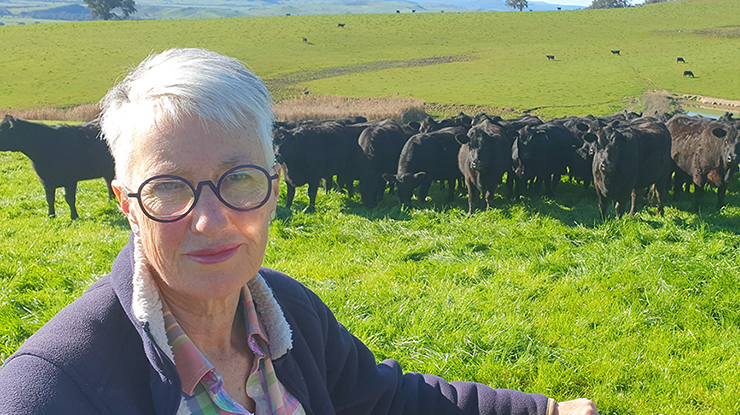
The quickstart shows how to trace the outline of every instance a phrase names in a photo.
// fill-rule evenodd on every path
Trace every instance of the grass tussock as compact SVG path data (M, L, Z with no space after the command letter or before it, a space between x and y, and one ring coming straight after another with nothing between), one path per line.
M11 115L16 118L28 120L52 120L61 121L88 122L94 120L100 112L100 106L96 103L94 104L85 104L77 106L65 108L52 108L48 107L40 108L18 109L1 109L0 113Z
M297 120L314 120L335 119L353 116L363 116L369 120L379 120L391 118L401 123L407 123L411 121L419 121L424 119L427 115L424 109L424 102L412 97L393 96L383 97L369 97L353 98L337 96L328 96L324 95L318 96L311 95L284 100L274 105L273 110L278 121Z

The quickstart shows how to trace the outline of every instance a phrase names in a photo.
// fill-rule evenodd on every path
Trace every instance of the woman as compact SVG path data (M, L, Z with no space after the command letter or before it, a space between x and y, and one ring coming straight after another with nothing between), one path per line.
M116 161L115 193L132 229L130 242L120 253L110 272L25 342L0 370L0 413L243 414L536 414L595 414L594 404L584 399L557 404L543 395L492 389L478 383L446 382L438 377L403 372L393 359L376 365L373 354L341 325L316 295L283 273L261 267L267 242L269 222L275 215L280 167L274 163L270 138L273 120L270 95L261 81L234 59L200 49L172 49L146 59L104 97L101 127Z

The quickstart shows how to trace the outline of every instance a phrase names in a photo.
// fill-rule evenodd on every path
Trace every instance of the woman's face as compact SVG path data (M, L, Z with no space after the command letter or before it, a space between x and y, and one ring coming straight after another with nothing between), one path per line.
M224 298L239 291L242 286L257 273L262 263L267 242L270 212L275 210L278 191L278 180L273 180L269 202L254 211L240 212L225 206L214 194L210 187L204 185L199 198L191 213L176 222L164 223L154 221L144 215L136 199L121 195L125 190L117 189L121 206L132 225L138 225L145 255L151 265L151 270L161 289L187 298L202 299L215 299ZM209 180L216 184L223 173L235 166L249 164L261 166L270 171L273 166L266 166L264 152L254 129L247 128L229 131L212 127L205 127L196 119L187 119L175 125L160 125L134 137L129 165L131 181L127 185L129 191L135 192L143 181L155 175L170 174L183 177L196 186L200 181Z

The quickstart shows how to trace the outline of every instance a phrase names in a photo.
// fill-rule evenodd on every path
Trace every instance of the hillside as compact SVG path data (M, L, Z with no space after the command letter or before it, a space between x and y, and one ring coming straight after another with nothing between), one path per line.
M727 52L740 48L735 16L740 15L740 2L729 0L684 0L627 9L523 13L417 13L327 16L288 16L247 18L106 22L78 22L65 24L6 26L0 30L0 72L5 80L0 87L0 107L17 108L50 106L57 107L96 102L124 71L150 53L172 47L206 47L242 59L272 85L287 85L288 91L276 91L278 96L294 93L331 94L354 96L409 94L428 102L488 105L550 115L605 113L640 105L635 101L647 90L660 90L730 99L740 99L740 80L736 75L740 55ZM696 78L682 77L683 70L692 70ZM439 63L420 65L403 64L418 61ZM686 64L675 63L678 56L686 58ZM544 55L554 55L556 60L548 61ZM609 52L619 48L620 56Z

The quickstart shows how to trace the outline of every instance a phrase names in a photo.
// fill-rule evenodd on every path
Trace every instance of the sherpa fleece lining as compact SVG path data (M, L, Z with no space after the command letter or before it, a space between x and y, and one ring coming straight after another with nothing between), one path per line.
M155 283L149 271L147 259L143 256L143 247L139 237L134 235L134 259L135 263L133 279L133 290L132 307L135 318L143 324L148 323L150 332L157 345L165 352L172 362L174 362L174 355L167 339L162 309L161 299ZM259 273L246 284L253 300L259 318L268 339L268 349L273 360L277 359L285 354L292 346L292 331L271 289ZM179 405L178 414L188 414L191 412L183 405Z

